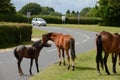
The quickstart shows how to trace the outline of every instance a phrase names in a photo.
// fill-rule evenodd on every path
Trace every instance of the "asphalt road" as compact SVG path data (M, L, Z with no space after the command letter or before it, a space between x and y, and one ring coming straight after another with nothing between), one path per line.
M23 76L19 76L17 68L17 61L14 56L13 53L13 49L8 49L10 50L4 50L6 51L2 50L2 52L0 49L0 80L28 80L30 76L29 74L30 60L24 58L21 65L23 71L25 75ZM46 26L48 27L34 27L36 28L44 30L51 32L60 32L65 34L69 34L73 36L75 39L76 43L75 45L76 53L81 53L89 50L95 48L95 37L96 33L95 32L91 32L78 29L64 28L56 27L52 27ZM57 51L55 46L53 42L49 42L52 44L52 47L48 48L43 48L40 53L39 60L39 67L40 71L44 70L44 68L49 66L58 61ZM36 74L36 67L34 62L32 70L33 74Z

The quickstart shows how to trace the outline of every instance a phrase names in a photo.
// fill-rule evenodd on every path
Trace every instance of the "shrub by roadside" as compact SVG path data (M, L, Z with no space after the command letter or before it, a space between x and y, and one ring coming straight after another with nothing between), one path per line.
M20 42L31 41L32 30L32 26L31 25L23 24L24 23L19 24L15 23L17 24L14 24L10 23L12 24L0 23L0 48L3 48L18 44L22 43Z

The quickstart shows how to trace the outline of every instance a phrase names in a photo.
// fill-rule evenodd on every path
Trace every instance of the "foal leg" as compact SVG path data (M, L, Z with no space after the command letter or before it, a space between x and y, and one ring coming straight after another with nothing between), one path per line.
M18 63L18 70L21 77L23 74L21 67L21 62L23 58L21 58L19 59L17 65Z
M33 58L31 58L30 66L30 70L29 68L30 75L32 75L32 71L31 71L33 63Z
M107 74L110 75L110 73L107 66L107 59L109 55L110 54L105 53L104 60L105 69Z
M68 71L70 68L70 58L68 50L66 50L66 52L68 63Z
M63 65L65 65L65 60L64 49L62 49L62 53L63 61Z
M35 58L36 68L37 68L37 72L39 72L38 62L38 58Z

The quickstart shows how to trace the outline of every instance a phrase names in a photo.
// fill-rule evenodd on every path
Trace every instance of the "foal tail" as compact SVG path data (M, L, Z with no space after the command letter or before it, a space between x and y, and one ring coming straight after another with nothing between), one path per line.
M14 55L19 61L19 54L18 56L16 49L18 48L15 48L14 51Z
M102 67L103 69L103 63L102 52L103 48L102 43L102 36L101 35L97 35L96 42L97 50L96 61L98 65L100 61Z
M70 44L71 56L71 57L74 62L75 57L76 59L75 48L75 41L72 37L70 40Z

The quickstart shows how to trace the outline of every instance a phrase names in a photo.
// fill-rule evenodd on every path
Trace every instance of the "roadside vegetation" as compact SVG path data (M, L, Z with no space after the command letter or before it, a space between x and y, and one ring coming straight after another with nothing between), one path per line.
M112 71L112 63L111 56L108 57L108 67L111 73L111 75L107 75L104 70L101 69L101 71L102 75L98 75L96 71L96 64L95 60L96 50L94 49L95 50L91 50L85 53L77 55L77 57L75 63L76 66L75 71L70 70L72 69L68 70L67 70L66 66L61 65L60 67L58 64L59 63L56 63L47 67L46 69L40 71L40 73L39 73L34 76L29 79L31 80L119 80L120 78L120 69L118 63L117 64L117 72L118 72L117 74L113 74Z
M119 33L120 32L120 28L118 27L113 26L115 27L108 26L104 26L94 25L88 25L74 24L50 24L47 26L53 26L60 27L73 28L81 29L89 31L98 32L105 31L114 32L118 32Z

